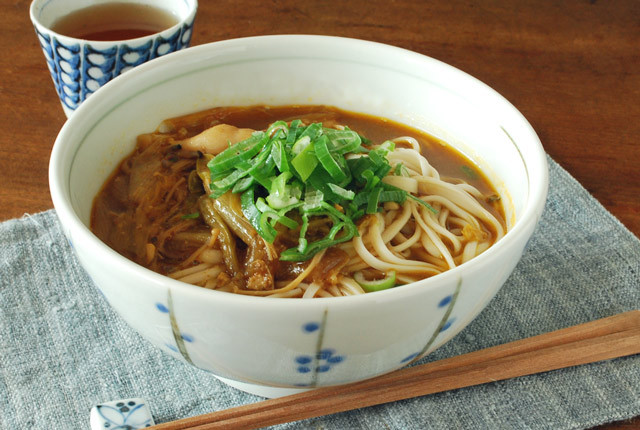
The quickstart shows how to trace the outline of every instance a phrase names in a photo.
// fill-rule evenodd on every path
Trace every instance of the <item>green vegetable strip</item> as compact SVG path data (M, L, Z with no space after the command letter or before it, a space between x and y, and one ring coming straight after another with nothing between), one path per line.
M385 177L390 172L392 168L389 164L383 164L378 167L375 172L375 176L376 176L381 179Z
M338 163L332 156L327 145L329 141L326 136L322 136L315 141L314 146L318 159L324 168L331 176L335 182L341 182L348 178L347 176Z
M290 229L294 229L298 227L298 223L290 218L286 217L284 214L291 210L295 205L291 205L286 207L284 211L275 211L271 206L266 203L264 198L260 197L255 202L256 209L264 215L267 214L269 217L269 221L270 225L275 226L276 223L280 223Z
M354 280L360 284L363 289L368 292L380 291L386 289L394 287L396 282L396 275L395 271L391 271L386 274L384 278L379 280L366 280L361 272L356 272L354 275Z
M313 144L309 144L304 147L301 152L296 155L291 162L296 171L299 175L303 182L307 182L306 181L313 171L318 163L318 160L314 152L314 148Z
M322 192L324 196L325 201L336 203L340 203L340 197L335 194L328 185L332 181L330 176L322 167L317 167L307 181L307 186L318 190Z
M248 160L260 152L269 139L265 132L256 132L249 138L233 145L216 156L207 164L212 173L220 172L233 167L242 161Z
M313 141L319 137L323 132L322 124L320 123L313 123L308 126L304 130L300 135L298 139L308 136L309 137L311 141Z
M386 158L379 151L375 150L374 150L369 153L369 158L373 163L375 166L379 166L384 164L385 162L386 164Z
M245 216L260 235L266 240L265 234L262 230L260 220L262 214L257 208L255 204L254 197L254 192L253 188L248 188L241 196L241 210Z
M308 136L302 136L295 142L291 148L291 152L294 156L299 154L312 142L310 137Z
M366 180L366 184L364 188L365 191L370 191L374 189L378 184L379 183L381 178L376 176L372 171L368 169L363 172L362 175L365 179Z
M397 176L404 176L408 177L409 175L407 171L402 162L396 164L394 171L394 175Z
M332 129L326 131L326 135L332 142L335 152L342 155L347 153L356 151L360 147L362 140L358 134L348 129L342 130L330 130Z
M408 193L407 192L407 197L408 197L420 204L424 206L433 213L438 215L438 211L426 202L420 199L419 198Z
M224 178L224 179L213 182L212 185L216 187L216 189L221 190L226 190L228 189L241 179L247 175L248 175L248 171L236 170L233 172Z
M270 223L273 225L277 222L292 230L297 228L299 224L295 221L283 215L275 214L274 217L273 221Z
M347 190L337 185L330 183L329 182L328 186L331 190L331 191L337 195L341 198L347 200L353 200L355 196L355 192L351 191L352 190Z
M305 246L303 251L300 250L301 247L288 249L281 253L280 259L284 261L304 261L313 257L318 251L349 240L357 233L357 229L355 225L351 223L342 222L335 225L334 226L326 237ZM343 235L336 237L340 231L343 231Z
M272 138L279 138L282 134L286 135L288 131L288 126L286 122L281 120L273 123L269 126L266 132L266 134Z
M363 171L368 170L374 165L369 158L364 156L355 159L351 159L347 161L347 165L350 167L352 176L355 178L358 184L362 184L366 182L362 180L363 178Z
M298 138L299 134L303 131L304 127L303 128L301 120L297 119L293 121L292 120L289 130L285 143L290 146L293 145Z
M286 150L284 141L279 140L274 143L272 150L272 156L277 167L281 172L289 172L290 170L289 162L287 158Z
M382 188L375 188L370 194L369 199L367 205L366 213L371 214L373 214L377 212L379 200L380 195L382 191Z
M263 238L269 243L273 243L276 237L277 232L273 226L269 222L269 218L274 215L272 212L263 212L260 216L259 223L260 229L256 231L258 231Z
M404 203L407 197L407 192L403 190L399 190L397 191L382 191L378 199L379 203L390 202Z
M303 207L303 211L307 212L315 209L321 207L324 200L324 194L322 191L313 189L314 188L308 188L305 195L305 199Z
M247 177L242 179L235 184L232 189L232 193L240 193L246 190L250 187L254 185L254 178L252 177Z

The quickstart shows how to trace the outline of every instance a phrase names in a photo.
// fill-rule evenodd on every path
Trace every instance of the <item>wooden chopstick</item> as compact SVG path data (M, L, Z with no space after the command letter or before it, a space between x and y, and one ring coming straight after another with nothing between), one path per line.
M198 429L250 429L346 411L465 387L631 355L640 353L640 310L629 312L466 354L430 363L403 369L371 379L341 386L321 388L293 395L255 403L158 425L152 428L159 430Z

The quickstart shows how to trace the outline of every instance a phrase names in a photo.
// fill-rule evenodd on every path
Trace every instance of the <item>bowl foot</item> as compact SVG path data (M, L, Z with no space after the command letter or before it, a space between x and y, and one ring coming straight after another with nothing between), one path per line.
M222 382L230 386L245 392L259 396L269 398L276 398L299 393L311 390L307 388L299 388L277 387L242 382L229 379L218 376L214 376Z

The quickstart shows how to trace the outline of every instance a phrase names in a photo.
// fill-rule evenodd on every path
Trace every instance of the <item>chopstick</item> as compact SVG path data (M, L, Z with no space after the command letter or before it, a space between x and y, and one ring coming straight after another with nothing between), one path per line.
M640 310L629 312L454 357L434 362L402 369L376 378L340 386L321 388L293 395L273 399L157 425L151 428L158 430L248 429L267 426L325 415L476 385L626 356L640 353Z

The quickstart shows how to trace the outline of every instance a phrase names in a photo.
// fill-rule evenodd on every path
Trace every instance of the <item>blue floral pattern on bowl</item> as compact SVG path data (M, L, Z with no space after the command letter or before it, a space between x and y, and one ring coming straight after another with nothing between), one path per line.
M168 315L173 337L172 342L165 342L165 346L172 351L181 354L185 361L193 365L193 363L186 346L186 343L194 343L194 337L181 331L178 324L173 307L173 302L171 290L168 290L167 295L167 305L160 303L155 303L155 308L160 312Z
M294 357L294 367L297 373L301 375L309 375L310 378L308 382L300 382L295 386L304 387L313 387L317 385L318 375L324 373L331 371L335 366L343 362L347 356L338 354L335 349L324 347L323 343L328 311L325 310L320 322L311 321L301 325L302 332L306 335L311 335L317 332L316 348L315 352L310 354L301 354Z
M300 325L299 332L311 342L301 342L310 346L309 351L301 351L293 356L290 369L293 375L297 375L291 383L293 387L312 388L322 385L321 375L334 374L330 372L349 358L346 354L326 345L325 333L328 319L328 309L325 309L318 321L308 321ZM452 313L462 286L462 280L458 280L454 290L435 303L434 308L442 313L442 317L424 345L417 351L412 352L400 360L399 364L403 366L417 361L430 351L435 342L440 335L454 327L457 319ZM194 364L188 350L188 344L195 344L195 337L182 331L179 326L173 303L172 290L167 289L166 302L160 301L153 304L155 310L167 316L171 329L170 337L164 343L168 350L181 356L187 363Z
M449 329L454 325L456 318L451 316L454 307L460 291L462 283L461 278L457 284L455 290L452 294L446 296L439 301L437 307L441 309L446 307L446 310L438 326L425 345L421 350L410 354L403 358L399 363L404 365L412 363L416 361L426 354L434 343L438 336Z
M346 357L342 355L336 355L336 351L329 348L321 350L314 355L300 355L294 358L297 365L297 373L308 373L312 371L319 373L328 372L333 366L342 362Z

